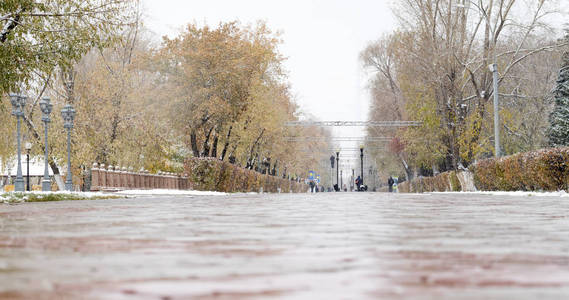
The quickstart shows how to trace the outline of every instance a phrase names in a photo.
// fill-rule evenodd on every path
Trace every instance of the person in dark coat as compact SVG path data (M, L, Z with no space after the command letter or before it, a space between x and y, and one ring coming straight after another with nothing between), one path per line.
M388 180L389 191L390 193L394 191L393 190L394 179L390 176Z
M359 191L360 191L360 185L362 184L362 180L360 176L358 176L355 181L356 186L356 190Z

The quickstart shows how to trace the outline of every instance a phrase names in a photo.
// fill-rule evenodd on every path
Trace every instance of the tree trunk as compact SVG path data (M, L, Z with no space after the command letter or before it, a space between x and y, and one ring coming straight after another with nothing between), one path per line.
M211 157L213 157L217 158L217 155L218 141L219 140L217 132L216 133L214 137L212 149L211 153Z
M229 142L231 135L232 130L232 126L230 126L228 133L226 137L226 141L225 142L224 147L221 154L221 160L223 161L226 155L227 150L229 146Z
M190 140L192 152L194 157L199 157L200 155L198 147L197 138L195 131L196 130L192 130L190 134Z
M249 158L247 159L248 163L248 166L249 164L252 166L255 164L253 163L249 163L250 162L254 159L253 158L255 148L262 137L265 131L264 127L261 132L251 147Z
M413 175L411 170L405 159L400 155L399 156L399 157L404 168L407 178L408 182L409 181L413 179Z
M203 144L203 148L202 157L208 157L210 153L209 140L211 136L212 130L213 132L214 127L210 128L207 134L205 140Z
M276 160L274 166L273 164L272 174L270 175L275 176L277 175L276 172L278 165L278 160Z

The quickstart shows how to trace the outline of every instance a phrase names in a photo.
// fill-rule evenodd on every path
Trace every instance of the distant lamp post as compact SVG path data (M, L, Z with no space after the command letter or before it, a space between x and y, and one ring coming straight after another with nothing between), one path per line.
M68 104L62 109L61 113L64 120L64 126L67 130L67 146L68 158L67 177L65 183L65 190L72 191L73 187L72 185L71 162L71 158L70 154L71 150L71 131L73 127L73 123L76 111L74 110L72 106Z
M500 142L500 138L499 115L499 98L498 75L498 70L497 65L498 64L494 63L488 66L493 75L493 84L494 104L493 102L494 108L494 123L495 145L495 157L501 157Z
M339 181L339 151L337 151L336 154L336 161L337 169L336 167L337 173L337 177L336 184L338 188L338 192L340 190Z
M335 159L334 155L331 155L330 158L331 167L330 176L330 183L333 189L333 171L334 167Z
M51 191L51 181L49 176L48 163L48 124L50 121L50 115L53 106L50 102L50 98L44 96L40 102L40 108L42 112L42 121L44 122L45 134L45 156L44 158L45 162L44 173L44 177L42 181L42 191Z
M364 147L362 146L360 146L360 151L361 167L361 183L363 186L364 178L363 165L363 161L364 153L363 155L364 149Z
M26 142L25 145L26 152L27 168L27 186L26 190L29 191L31 191L30 186L30 173L29 169L30 159L30 151L32 147L32 145L30 142Z
M10 99L13 109L12 114L16 116L17 120L17 173L14 190L18 192L22 192L25 191L24 180L23 180L21 164L21 151L20 128L21 126L20 121L20 117L24 117L24 108L26 101L26 97L20 95L14 94L10 94Z

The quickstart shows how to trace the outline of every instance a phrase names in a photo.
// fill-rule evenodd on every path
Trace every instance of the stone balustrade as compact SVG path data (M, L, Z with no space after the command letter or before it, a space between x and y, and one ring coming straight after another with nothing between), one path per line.
M128 168L109 165L108 167L103 164L94 163L91 169L91 191L112 190L153 189L169 189L186 190L190 189L190 183L188 177L173 173L161 172L157 174L152 174L145 170L134 172L132 167Z

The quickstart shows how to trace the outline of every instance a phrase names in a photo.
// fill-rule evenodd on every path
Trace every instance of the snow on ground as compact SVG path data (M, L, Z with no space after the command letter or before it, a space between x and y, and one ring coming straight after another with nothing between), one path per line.
M498 196L512 196L529 197L533 196L546 197L569 197L569 193L564 191L550 192L539 192L517 191L480 191L476 192L433 192L429 194L466 194L464 195L471 194L489 195Z
M31 195L39 195L37 196L52 194L76 195L77 199L102 198L115 195L116 196L128 197L145 196L164 196L168 195L173 196L221 196L228 195L227 193L208 191L180 190L155 189L151 190L126 190L114 192L70 192L66 191L44 192L40 191L24 192L12 192L0 193L0 203L19 203L26 202ZM23 196L17 196L14 194L23 194Z
M228 195L228 193L219 192L211 191L206 191L184 190L179 190L157 189L150 190L126 190L118 191L112 194L127 195L177 195L200 196L219 196Z

